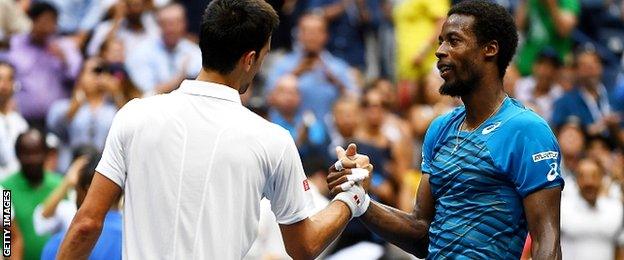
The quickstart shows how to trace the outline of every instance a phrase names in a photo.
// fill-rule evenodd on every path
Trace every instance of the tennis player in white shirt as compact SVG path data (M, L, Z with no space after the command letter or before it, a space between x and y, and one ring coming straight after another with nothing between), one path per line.
M131 101L118 112L108 135L103 156L98 166L88 194L71 225L61 247L58 259L86 259L98 238L104 217L114 200L123 192L124 198L123 259L240 259L244 257L256 236L260 209L260 200L265 197L271 200L272 209L278 221L288 255L296 259L311 259L318 255L343 229L351 218L363 214L370 201L358 183L373 169L366 156L356 155L355 146L350 146L347 150L337 149L340 160L332 167L363 168L347 177L351 180L337 189L347 191L341 193L323 210L314 215L310 214L311 203L309 188L295 144L287 131L261 118L242 106L239 95L247 90L269 49L270 37L278 22L278 17L272 7L262 0L213 0L209 5L202 20L200 39L203 68L196 80L186 80L172 93Z

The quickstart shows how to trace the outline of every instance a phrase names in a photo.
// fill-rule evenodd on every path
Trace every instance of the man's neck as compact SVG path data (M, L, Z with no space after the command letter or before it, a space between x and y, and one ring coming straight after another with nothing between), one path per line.
M9 98L8 100L4 100L0 101L0 114L5 115L6 115L11 111L10 100Z
M224 75L217 72L211 71L205 70L207 69L202 69L196 79L196 80L209 82L216 83L228 86L238 91L240 87L240 82L236 80L233 80L233 78L237 78L232 75Z
M503 89L502 81L490 81L490 83L483 83L487 81L482 80L472 93L461 97L466 109L465 127L468 129L473 129L477 127L495 113L495 111L499 109L506 95Z

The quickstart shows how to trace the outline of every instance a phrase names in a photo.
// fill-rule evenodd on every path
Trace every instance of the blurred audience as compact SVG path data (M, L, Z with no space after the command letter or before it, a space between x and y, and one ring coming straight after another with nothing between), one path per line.
M580 0L520 0L519 6L516 10L516 24L525 37L523 43L518 51L516 64L522 76L528 76L532 71L532 67L540 51L548 46L554 48L557 52L561 60L566 60L572 49L572 40L571 35L578 22L578 17L580 9Z
M47 213L49 219L43 221L45 225L53 226L58 225L62 222L62 229L53 235L46 244L42 252L41 260L51 260L55 259L66 231L71 220L84 201L95 173L95 169L100 159L99 153L90 149L85 150L92 150L81 156L75 161L71 170L67 174L70 180L66 177L61 187L56 189L54 193L49 197L43 205L43 210L41 215L35 215L35 219L45 217ZM99 238L94 246L89 259L94 260L122 260L122 216L119 210L119 202L112 205L105 218ZM65 200L61 201L62 195L70 187L75 188L76 194L76 202L72 203ZM54 206L54 202L58 205Z
M28 129L28 125L24 118L19 113L15 111L15 104L13 99L13 95L17 85L15 81L15 70L11 65L0 61L0 182L10 174L19 170L19 163L15 154L15 143L19 135Z
M312 110L317 120L324 120L334 103L339 97L351 94L357 94L359 90L349 72L349 66L342 60L334 56L325 49L326 44L329 36L327 32L327 24L322 17L315 14L305 14L299 21L297 40L298 45L293 51L276 62L269 75L266 87L269 92L275 87L277 79L285 74L292 74L298 77L299 89L302 99L301 109L306 110Z
M67 87L67 82L74 79L80 69L82 58L74 42L66 38L60 38L56 36L58 11L52 5L45 3L33 3L27 13L33 22L31 31L28 33L16 35L11 39L11 47L8 53L8 60L16 69L16 78L20 85L20 89L15 94L19 111L32 126L43 129L46 114L53 102L67 96L70 91Z
M603 180L605 176L605 172L595 160L586 158L579 162L576 182L568 182L565 186L578 185L578 191L574 194L567 194L561 198L561 243L563 259L581 259L610 260L615 259L616 250L624 244L624 237L622 233L623 205L621 200L604 194Z
M608 136L620 144L624 143L622 139L621 140L624 123L619 114L611 108L607 90L601 81L602 69L600 58L594 51L584 51L577 54L575 61L575 65L577 80L577 84L575 88L563 95L560 99L556 101L552 118L552 124L556 127L560 126L571 118L576 118L589 135L601 135Z
M47 127L51 133L55 134L61 141L59 152L58 170L64 173L71 161L71 156L75 149L83 145L91 145L102 151L110 127L112 123L114 116L118 109L114 102L110 98L110 89L120 89L119 85L111 88L111 84L121 84L114 77L111 72L106 70L102 61L98 58L91 58L85 62L85 66L77 80L71 99L60 100L54 103L49 112L47 118Z
M310 110L303 111L300 109L301 101L301 97L299 93L297 77L291 74L286 74L278 79L275 87L268 98L270 108L268 116L268 120L279 125L289 131L295 142L299 151L300 155L304 161L316 158L324 159L324 153L323 146L327 140L327 135L322 121L318 120Z
M20 171L15 173L0 183L3 189L11 190L13 210L14 215L21 233L24 244L23 250L24 259L29 260L36 260L40 259L42 249L50 237L50 234L39 235L34 231L33 214L36 206L44 201L62 181L62 179L59 174L45 171L43 166L47 150L44 134L40 131L35 129L29 129L17 138L15 149L19 161L21 165Z
M552 117L553 105L556 100L563 95L563 88L557 84L558 69L562 64L556 52L552 49L544 49L539 54L532 68L533 72L531 76L526 77L516 82L516 85L514 89L515 93L514 97L527 106L531 108L548 122L550 122Z
M87 46L87 54L90 56L96 55L103 42L113 37L119 38L124 44L127 54L131 50L135 50L143 41L150 40L154 40L159 35L160 30L150 9L151 5L149 0L118 0L113 9L112 19L101 23L94 29L92 37Z
M394 17L396 41L397 55L397 80L399 88L399 94L403 102L411 102L411 97L422 95L421 91L424 81L434 67L436 61L435 52L438 46L438 35L446 18L446 14L450 8L450 4L448 0L433 1L421 0L405 0L400 2L394 8L393 17Z
M128 56L126 63L130 76L144 94L148 95L164 93L169 92L178 87L183 80L189 78L195 78L198 74L202 66L201 52L197 44L190 41L184 38L187 34L186 28L185 11L182 5L173 3L160 8L156 13L157 21L161 30L161 37L156 40L151 40L145 41L138 45L136 51L131 52Z

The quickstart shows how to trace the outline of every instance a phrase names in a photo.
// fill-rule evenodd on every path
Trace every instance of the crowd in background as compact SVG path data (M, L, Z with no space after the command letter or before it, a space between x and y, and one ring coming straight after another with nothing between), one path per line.
M195 78L201 68L201 54L198 46L199 20L208 1L138 0L0 0L0 186L13 192L14 259L52 259L62 236L83 198L116 111L133 98L142 98L174 91L183 80ZM406 211L412 210L420 178L421 146L428 125L436 117L460 105L462 101L437 93L442 81L435 66L438 35L450 7L456 0L267 0L280 15L280 25L271 38L271 51L252 87L242 98L245 106L290 132L298 147L306 173L314 185L315 201L320 207L328 201L325 180L327 168L335 159L334 146L357 143L358 152L369 155L375 168L371 177L370 192L374 199ZM624 0L498 0L515 18L522 41L504 80L506 92L540 115L548 122L559 141L563 165L551 166L566 179L561 206L562 247L564 259L624 259L623 209L624 158ZM329 259L367 259L409 257L370 232L358 220L352 220L342 235L324 255ZM278 230L267 207L263 207L259 237L247 258L285 258ZM116 208L107 217L101 250L103 257L120 247L121 219ZM526 247L527 257L531 245L529 236Z

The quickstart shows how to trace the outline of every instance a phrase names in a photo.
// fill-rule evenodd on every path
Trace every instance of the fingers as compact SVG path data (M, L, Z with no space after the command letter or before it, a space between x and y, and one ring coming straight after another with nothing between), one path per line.
M357 153L357 147L354 143L350 143L347 148L346 153L347 158L352 159L353 159L353 155L354 157Z
M335 196L340 193L349 189L356 184L352 181L348 181L348 182L343 183L340 185L336 186L330 190L330 192L331 196Z

